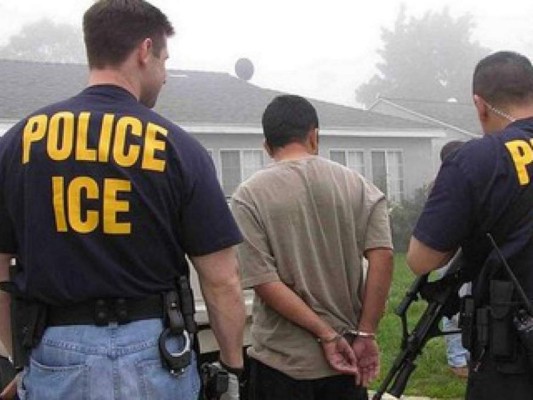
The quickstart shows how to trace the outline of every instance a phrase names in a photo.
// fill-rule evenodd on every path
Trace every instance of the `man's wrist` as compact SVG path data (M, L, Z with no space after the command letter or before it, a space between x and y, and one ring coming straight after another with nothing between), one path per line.
M359 330L355 332L357 338L369 339L374 340L376 339L376 335L374 332L370 332Z
M376 335L374 331L345 329L342 334L348 336L354 339L359 338L375 340L376 339Z
M334 334L329 336L323 337L317 337L317 342L322 343L320 344L336 342L342 338L342 335L338 333L336 333Z

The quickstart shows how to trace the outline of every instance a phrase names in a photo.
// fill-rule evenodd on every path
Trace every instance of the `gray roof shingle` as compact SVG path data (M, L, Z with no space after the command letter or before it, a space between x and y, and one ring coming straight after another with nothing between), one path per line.
M188 124L247 125L259 127L263 111L272 98L283 93L273 90L262 88L226 73L182 70L168 70L166 85L162 91L155 109L164 116L178 123ZM22 61L0 60L0 118L9 119L18 119L47 104L68 98L84 88L87 82L88 66L73 64L39 63ZM311 99L318 111L321 127L378 130L431 130L431 125L354 108Z

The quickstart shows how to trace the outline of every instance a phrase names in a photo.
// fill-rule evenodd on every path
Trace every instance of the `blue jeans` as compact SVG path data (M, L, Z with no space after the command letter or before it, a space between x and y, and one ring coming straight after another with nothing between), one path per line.
M191 363L180 376L175 377L162 367L158 346L158 338L163 328L162 323L158 318L119 325L113 324L103 327L84 325L48 327L40 344L32 351L29 365L25 370L18 393L21 400L37 400L60 399L78 400L112 399L116 400L151 399L168 400L172 399L189 400L197 400L200 388L200 381L196 366L196 359L193 354ZM166 343L170 352L177 352L183 347L184 338L173 338Z
M469 358L469 352L462 346L460 334L452 334L448 335L445 335L446 347L446 352L448 365L454 367L461 367L466 366ZM454 331L458 330L458 315L456 314L450 319L446 317L442 317L443 323L443 331Z
M466 366L469 359L469 352L462 345L461 338L461 334L456 334L445 335L447 363L452 367L461 367ZM459 315L455 314L452 318L442 317L442 329L444 332L451 331L458 331L458 321ZM471 284L469 283L463 285L459 291L459 296L462 297L471 292ZM436 271L438 278L442 278L445 274L449 266L448 265L441 268Z

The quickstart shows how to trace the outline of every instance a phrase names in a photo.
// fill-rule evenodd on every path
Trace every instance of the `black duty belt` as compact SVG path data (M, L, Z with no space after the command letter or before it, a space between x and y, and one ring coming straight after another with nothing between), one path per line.
M135 321L154 318L164 318L164 303L161 295L154 295L142 299L124 298L116 298L98 299L75 304L70 306L48 306L47 311L47 326L78 325L92 325L103 326L112 323L124 324Z

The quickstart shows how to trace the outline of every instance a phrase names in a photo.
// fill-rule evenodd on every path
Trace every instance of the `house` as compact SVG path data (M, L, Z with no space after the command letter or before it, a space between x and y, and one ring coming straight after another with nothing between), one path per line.
M166 82L155 109L165 117L180 125L199 140L210 153L214 161L220 181L226 195L230 196L239 183L270 162L262 147L263 139L260 120L266 105L281 92L260 87L226 73L198 71L169 70ZM446 128L429 122L364 110L311 99L318 112L320 121L320 149L321 155L354 169L375 182L387 195L390 202L399 202L430 181L434 176L433 159L433 141L446 138ZM16 121L44 105L73 95L85 86L87 77L87 65L41 63L0 60L0 134L4 133Z
M481 137L481 127L477 117L475 108L473 103L456 102L453 98L449 101L436 101L420 99L413 99L380 97L370 106L368 110L386 115L393 116L429 124L433 126L442 128L445 132L445 137L437 138L433 139L433 163L436 170L440 164L439 154L440 150L445 143L452 140L456 140L467 141L472 139Z

